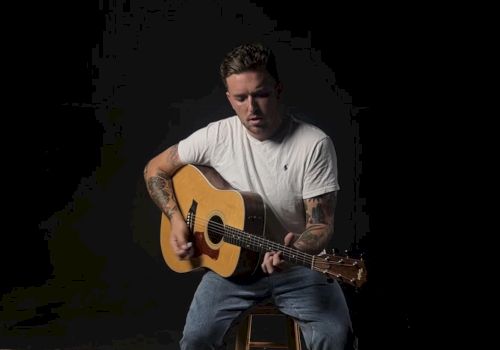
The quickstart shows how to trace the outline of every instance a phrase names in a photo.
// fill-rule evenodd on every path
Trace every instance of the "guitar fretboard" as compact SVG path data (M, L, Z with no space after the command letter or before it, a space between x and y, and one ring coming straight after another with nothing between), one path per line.
M225 242L236 245L243 248L262 253L273 251L278 251L282 252L282 258L293 263L310 267L312 268L315 256L298 250L269 240L264 238L238 229L227 225L215 223L209 223L209 236L212 238L216 238L222 236ZM188 227L195 223L191 220L200 220L200 218L190 214L187 219Z

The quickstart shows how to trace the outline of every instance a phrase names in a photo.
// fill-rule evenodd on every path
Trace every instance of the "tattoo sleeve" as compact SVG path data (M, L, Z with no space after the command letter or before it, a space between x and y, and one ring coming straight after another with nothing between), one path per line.
M179 210L177 204L173 190L172 181L171 177L167 172L159 170L158 169L151 174L149 169L150 161L144 170L144 176L148 192L155 203L170 220L174 213ZM177 152L177 144L168 149L163 156L167 157L166 161L173 166L174 170L177 167L179 162Z
M294 244L298 249L311 254L318 254L327 246L333 234L334 222L334 214L336 203L336 192L330 192L322 195L304 200L304 204L306 225L306 229L302 233Z

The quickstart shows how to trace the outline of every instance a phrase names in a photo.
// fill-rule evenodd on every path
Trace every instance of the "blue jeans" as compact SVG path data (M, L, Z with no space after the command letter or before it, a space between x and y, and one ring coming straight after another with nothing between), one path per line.
M230 279L223 278L209 270L203 277L195 294L188 313L186 323L180 343L181 349L186 350L218 349L224 345L224 336L243 312L262 300L272 297L280 310L298 321L308 349L313 350L343 350L349 348L352 344L352 327L348 309L342 289L336 281L329 283L322 274L300 266L294 266L280 272L276 272L246 283L237 283Z

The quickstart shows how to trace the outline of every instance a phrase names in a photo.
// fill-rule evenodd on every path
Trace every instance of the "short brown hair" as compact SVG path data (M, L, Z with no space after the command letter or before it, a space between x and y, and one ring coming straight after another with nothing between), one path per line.
M220 76L225 86L227 87L226 78L231 75L253 70L264 69L279 83L279 77L277 69L275 56L271 50L259 43L252 43L250 44L243 44L235 48L226 55L220 67Z

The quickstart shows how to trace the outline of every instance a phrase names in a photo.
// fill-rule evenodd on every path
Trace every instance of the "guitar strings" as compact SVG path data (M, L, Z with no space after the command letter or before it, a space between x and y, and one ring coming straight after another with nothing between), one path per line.
M294 259L297 263L300 261L305 265L309 267L313 270L324 274L329 275L352 284L356 286L356 280L360 279L356 277L350 278L342 274L344 273L336 273L328 271L328 266L332 266L352 268L356 265L345 264L341 258L341 262L329 261L323 258L311 255L268 240L258 236L251 234L228 225L222 224L199 217L195 215L191 215L191 219L194 219L194 227L200 227L204 231L205 227L213 229L208 231L209 237L211 232L218 234L224 238L235 239L235 237L230 237L227 235L231 234L236 237L237 240L252 244L256 246L255 242L260 242L266 243L269 250L271 246L283 249L276 249L282 251L285 256L289 255L290 260ZM262 250L263 244L259 244L259 250ZM295 256L302 256L302 259L299 259ZM318 265L314 264L317 260Z
M222 236L230 239L234 239L251 244L257 247L261 250L266 247L269 250L275 250L282 251L283 254L292 259L299 260L299 259L309 264L312 263L313 257L312 255L305 253L293 248L287 247L283 245L252 234L247 233L234 227L207 220L203 218L192 215L195 220L195 225L200 223L202 228L206 226L214 229L209 230ZM233 237L230 237L232 233Z
M195 225L201 226L204 230L205 225L213 229L208 231L209 235L212 232L220 235L226 238L239 240L240 242L253 244L254 246L258 246L260 250L267 247L268 250L275 250L280 251L289 258L297 261L300 260L309 265L312 264L314 259L322 259L322 262L331 265L352 266L352 264L348 264L341 260L342 261L327 261L319 257L306 253L300 251L266 239L262 237L251 234L228 225L222 224L192 215L195 220ZM313 266L313 268L321 272L322 270ZM237 237L230 237L230 233Z
M341 273L336 273L328 271L328 266L334 265L339 267L350 268L361 268L353 264L346 264L342 257L339 261L332 261L324 259L320 256L316 256L302 252L296 249L290 248L283 245L249 233L227 225L207 220L198 216L191 214L186 221L188 225L194 220L193 227L199 226L204 231L205 227L213 229L208 231L208 235L212 232L230 240L238 240L241 242L248 243L258 247L261 251L267 246L267 250L275 250L270 247L282 252L284 256L290 260L294 259L297 264L300 260L305 265L316 271L333 277L349 283L356 286L356 281L360 279L359 277L348 278ZM319 264L316 266L316 260ZM227 241L227 243L232 243ZM319 267L319 265L324 267Z

